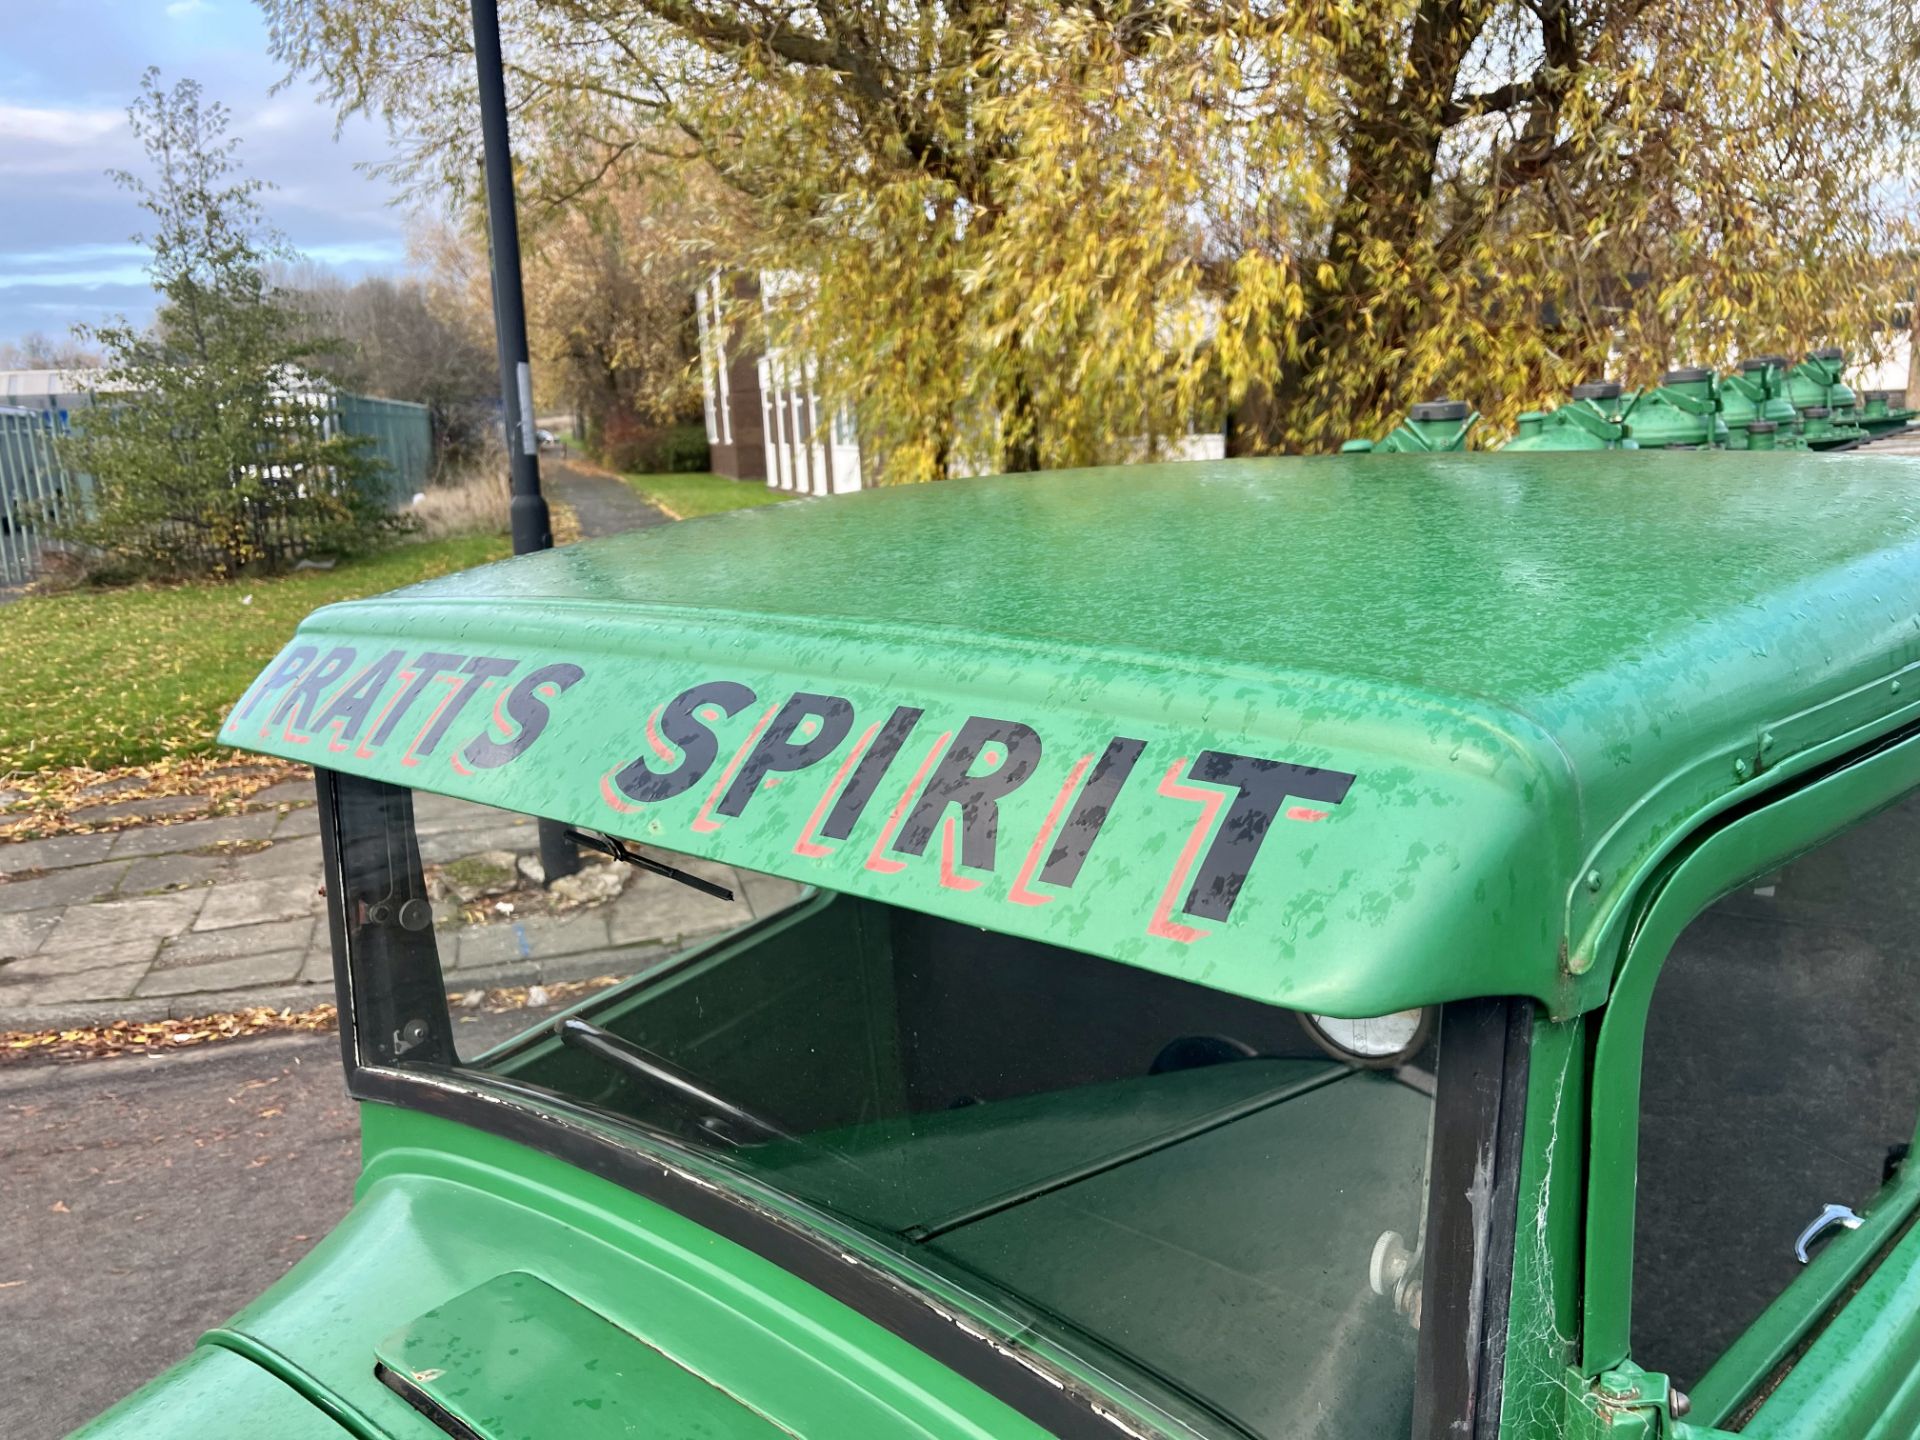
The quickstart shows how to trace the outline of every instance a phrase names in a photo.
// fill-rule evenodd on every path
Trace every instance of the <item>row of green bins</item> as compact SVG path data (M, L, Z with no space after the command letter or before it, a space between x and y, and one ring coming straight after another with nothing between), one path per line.
M1721 379L1719 391L1720 413L1728 429L1727 446L1732 449L1769 448L1797 445L1798 414L1786 393L1788 362L1785 356L1765 355L1744 358L1736 372ZM1749 427L1760 421L1770 422L1776 429L1765 432L1776 439L1764 447L1749 444Z
M1864 393L1862 407L1855 422L1870 434L1877 436L1908 427L1920 416L1920 412L1903 406L1904 392L1891 390L1872 390Z
M1628 421L1627 432L1643 449L1676 448L1724 448L1728 442L1728 427L1719 410L1718 388L1714 371L1705 367L1685 367L1667 371L1658 386L1640 395Z
M1628 436L1626 418L1638 396L1625 396L1621 384L1604 380L1574 386L1570 402L1551 411L1529 411L1519 415L1517 435L1502 448L1521 451L1568 451L1637 448L1637 442Z
M1669 370L1655 388L1627 393L1617 382L1601 381L1574 386L1570 401L1555 409L1522 412L1515 437L1501 448L1522 451L1686 448L1691 449L1831 449L1909 425L1920 413L1896 406L1900 392L1869 391L1863 406L1841 378L1845 351L1832 347L1809 352L1797 365L1780 355L1748 356L1735 373L1721 378L1704 366ZM1442 400L1413 405L1406 419L1379 441L1351 440L1342 445L1342 453L1429 453L1464 450L1469 432L1480 417L1465 401Z
M1346 441L1341 447L1341 453L1431 453L1464 451L1470 430L1480 417L1465 401L1442 400L1419 403L1411 407L1406 418L1378 442L1363 439Z
M1869 433L1855 423L1858 397L1840 377L1846 362L1845 351L1838 347L1827 347L1810 351L1788 374L1787 395L1805 423L1805 440L1811 449L1828 449L1859 442Z

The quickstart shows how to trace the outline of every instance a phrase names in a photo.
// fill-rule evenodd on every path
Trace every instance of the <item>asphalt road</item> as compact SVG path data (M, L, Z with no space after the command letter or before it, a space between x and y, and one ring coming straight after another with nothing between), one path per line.
M223 1321L288 1269L346 1212L358 1166L358 1121L343 1084L336 1036L302 1035L238 1041L170 1056L23 1065L0 1071L0 1420L9 1440L50 1440L72 1429L181 1358L202 1331Z
M56 1440L184 1357L200 1333L225 1321L296 1263L346 1213L360 1164L357 1111L345 1091L337 1035L303 1034L237 1040L160 1056L17 1064L0 1069L0 1436L7 1440ZM548 1017L562 1006L460 1013L464 1041L484 1048Z

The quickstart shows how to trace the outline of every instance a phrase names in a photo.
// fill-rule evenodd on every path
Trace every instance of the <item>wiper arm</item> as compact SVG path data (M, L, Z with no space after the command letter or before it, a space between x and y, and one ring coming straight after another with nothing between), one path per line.
M720 899L732 902L736 897L730 889L681 869L653 859L629 848L618 838L568 827L563 833L567 839L632 866L663 876Z
M561 1042L595 1056L625 1073L655 1085L747 1132L748 1143L772 1140L793 1140L792 1135L776 1122L717 1095L671 1062L584 1019L568 1016L557 1020L553 1028Z

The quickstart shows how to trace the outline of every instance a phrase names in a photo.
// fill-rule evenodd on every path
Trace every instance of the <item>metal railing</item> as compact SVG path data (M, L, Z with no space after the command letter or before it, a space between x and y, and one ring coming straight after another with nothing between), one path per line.
M38 569L47 526L61 521L91 500L88 478L70 474L62 465L54 442L57 420L54 412L0 407L0 588L25 584Z
M46 532L92 504L92 482L88 476L68 471L62 464L56 442L65 412L0 406L0 588L24 585L38 573L44 553L55 544ZM392 510L404 508L430 481L436 451L429 408L425 405L336 392L316 417L323 430L368 437L372 455L383 464L384 502Z

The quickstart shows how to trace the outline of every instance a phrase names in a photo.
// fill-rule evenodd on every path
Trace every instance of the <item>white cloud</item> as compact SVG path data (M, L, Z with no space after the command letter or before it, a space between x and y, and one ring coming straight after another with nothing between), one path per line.
M0 143L10 144L71 146L95 143L126 125L125 110L105 108L65 108L25 106L0 103Z
M371 266L399 267L406 261L406 248L403 239L340 242L310 245L302 248L302 254L307 258L326 265L338 267Z
M170 19L179 20L185 19L211 8L205 0L173 0L165 6L165 12Z
M94 175L111 166L125 163L134 150L124 110L101 107L74 108L36 107L0 103L0 175L51 175L81 172Z
M7 275L0 286L9 292L33 288L61 290L106 285L141 285L149 282L144 268L136 263L93 267L26 275Z

